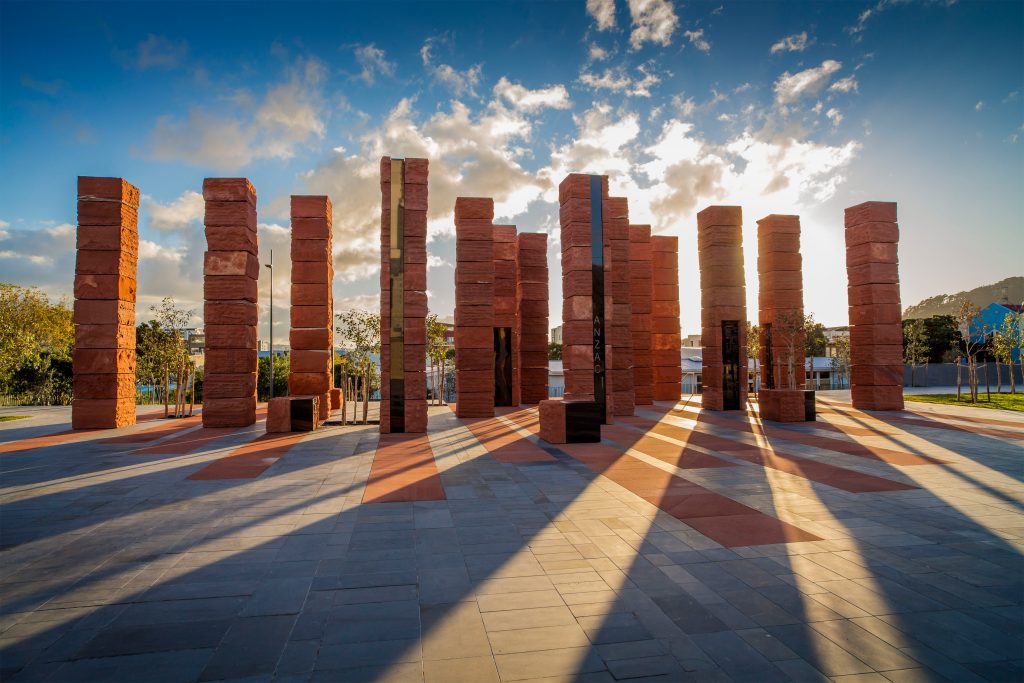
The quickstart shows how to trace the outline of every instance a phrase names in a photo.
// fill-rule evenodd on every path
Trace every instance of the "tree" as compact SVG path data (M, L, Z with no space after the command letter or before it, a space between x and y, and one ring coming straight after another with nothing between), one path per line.
M945 362L944 357L950 350L959 348L962 342L961 336L954 316L950 315L931 316L924 320L925 331L928 347L928 363L940 363Z
M379 315L359 309L351 309L335 315L338 322L336 330L342 341L350 350L348 356L353 366L353 373L359 378L362 392L363 408L362 422L366 425L368 418L369 397L374 388L374 378L378 377L372 355L380 355L381 347L381 320Z
M72 312L65 299L53 304L39 288L25 288L9 283L0 283L0 391L24 394L32 404L69 404L71 399L71 360L74 344L74 330Z
M164 385L164 416L168 416L168 406L170 399L170 379L173 371L175 378L175 404L174 415L180 417L184 415L184 405L187 397L185 390L190 370L190 362L183 332L194 315L194 311L177 308L172 297L165 297L159 306L153 305L150 309L158 326L165 335L159 338L154 355L163 375Z
M803 340L807 337L809 327L814 324L812 315L802 315L798 310L790 310L778 313L772 328L773 347L782 348L784 353L775 355L774 360L777 371L773 373L779 388L797 388L796 371L797 358L802 358L802 354L807 347L807 343ZM783 381L782 367L786 368L785 378Z
M977 356L984 346L986 337L987 327L982 320L979 307L966 298L960 298L956 318L961 338L960 357L957 361L957 394L959 400L961 379L960 370L963 359L967 361L968 381L972 403L977 403L979 379L977 369Z
M282 397L288 395L288 382L290 363L288 356L281 354L274 354L267 357L258 358L257 389L258 402L269 400L270 392L271 363L273 363L274 391L274 396Z
M753 359L754 369L753 386L755 395L757 394L759 383L759 361L761 349L760 331L758 325L753 325L747 320L746 325L747 355L748 359Z
M548 345L548 360L562 360L563 356L563 348L562 344L554 342L550 342Z
M431 379L435 403L439 405L443 403L443 379L445 375L448 347L446 339L446 334L448 327L445 323L439 320L437 314L432 313L426 318L427 356L431 362Z
M1015 350L1019 354L1024 341L1024 316L1021 311L1015 311L1006 314L1001 324L992 333L992 351L996 358L997 378L997 391L1001 392L1001 379L999 367L999 360L1009 365L1009 378L1012 395L1016 392L1013 357Z
M903 347L904 362L911 366L911 386L916 386L915 375L916 366L928 364L928 348L926 327L923 320L908 320L903 322Z
M848 379L850 370L850 338L848 334L841 336L837 336L834 340L835 355L830 360L832 374L844 379ZM845 382L840 382L840 384L845 386Z
M828 341L825 331L825 326L821 323L816 322L812 314L808 314L804 316L804 334L805 354L810 360L810 370L811 378L817 389L817 384L815 376L814 358L820 355L824 355L828 345Z

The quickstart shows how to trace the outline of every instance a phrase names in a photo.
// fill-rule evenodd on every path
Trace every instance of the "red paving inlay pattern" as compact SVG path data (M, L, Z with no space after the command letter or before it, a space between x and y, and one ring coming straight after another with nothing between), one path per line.
M757 422L749 418L740 416L711 415L706 411L700 411L698 415L675 415L680 418L695 420L700 423L718 426L762 436L766 438L775 438L799 444L882 462L893 465L910 466L936 464L945 464L946 461L927 456L830 437L821 436L789 428L784 428ZM676 428L703 435L699 438L705 439L711 435L680 427ZM721 450L716 446L707 446L714 449ZM705 444L694 441L697 446ZM725 437L711 437L721 439Z
M188 476L187 480L215 480L256 478L305 437L308 432L284 433L286 434L272 433L265 434L244 445L233 450L224 457L217 460Z
M429 440L425 434L381 434L363 495L362 503L407 502L429 500L444 500L446 496L437 469Z
M515 431L500 417L495 418L462 418L461 420L496 461L506 463L550 462L556 459L531 441ZM527 411L499 411L502 416L515 422Z
M704 446L754 464L786 473L853 493L892 491L918 489L916 486L819 462L776 450L771 447L765 448L717 436L714 446ZM701 438L693 438L693 431L640 418L626 418L629 422L643 429L700 445Z
M817 536L631 456L622 453L620 449L600 444L559 444L557 448L595 472L604 476L688 525L723 546L730 547L822 540ZM509 415L508 419L534 434L539 433L539 419L534 408Z
M252 428L252 425L244 427L203 427L180 434L155 445L129 452L133 455L167 454L176 455L183 455L191 453L207 446L212 442L229 435L243 432ZM257 408L256 413L257 423L266 417L267 407Z

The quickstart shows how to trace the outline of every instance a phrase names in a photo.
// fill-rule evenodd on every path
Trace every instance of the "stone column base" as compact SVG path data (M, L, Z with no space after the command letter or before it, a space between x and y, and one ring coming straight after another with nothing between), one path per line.
M552 444L575 443L597 443L601 440L600 428L603 418L600 404L594 401L554 400L547 400L539 402L540 426L540 438Z
M759 410L761 419L779 422L797 422L812 421L816 420L815 401L815 394L814 390L790 389L762 389L758 393Z
M320 406L323 400L322 396L298 396L278 397L271 399L268 403L268 411L266 429L268 433L280 433L298 431L314 431L320 424Z

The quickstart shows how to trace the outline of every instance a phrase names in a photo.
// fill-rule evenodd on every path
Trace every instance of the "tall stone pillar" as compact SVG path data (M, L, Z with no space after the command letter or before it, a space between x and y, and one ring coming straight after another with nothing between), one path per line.
M427 426L426 375L426 230L428 161L424 159L394 159L383 156L381 163L382 212L381 235L382 266L381 271L381 433L425 433Z
M764 389L803 389L805 385L804 354L804 339L793 324L803 320L802 261L800 250L800 216L772 214L758 221L759 326L761 382ZM790 384L787 358L792 350L794 383Z
M563 298L563 360L566 400L593 401L601 406L602 419L606 419L606 406L611 402L607 385L608 323L610 288L605 288L605 255L603 229L603 200L607 198L607 177L571 174L559 185L562 256Z
M631 416L635 413L634 366L631 325L632 319L630 280L630 229L628 215L628 203L626 198L609 198L604 200L604 210L606 253L606 295L610 287L611 301L611 314L608 320L609 330L609 384L612 394L612 414L616 416Z
M519 402L532 405L548 399L548 354L547 350L548 304L547 235L542 233L522 233L517 236L516 285L516 337L518 352L517 382L520 392Z
M514 333L516 326L516 270L515 263L517 247L516 238L516 227L512 225L497 225L493 227L494 309L493 338L494 368L494 401L496 406L518 406L520 401L520 391L516 381L518 365L518 345Z
M630 248L629 263L631 313L631 328L633 355L634 396L636 405L651 405L653 401L653 387L654 383L652 341L652 310L653 276L651 236L651 227L646 225L634 225L629 227Z
M72 428L77 429L103 429L127 426L135 423L135 313L138 243L137 214L140 194L138 189L120 178L84 177L78 177L78 220L74 315L75 337L73 375Z
M681 346L678 253L678 236L652 236L650 240L652 255L652 319L651 348L653 372L653 400L678 402L681 397Z
M698 246L700 267L703 357L702 378L703 391L702 408L714 410L743 410L747 400L746 301L742 243L742 212L739 206L711 206L698 213Z
M259 272L257 230L256 191L246 178L206 178L203 185L205 205L205 229L208 249L204 257L204 289L205 355L202 420L205 427L242 427L255 423L257 362L257 300Z
M291 196L291 312L289 384L289 395L314 395L319 397L318 407L320 420L326 420L330 413L330 390L333 386L333 350L332 287L333 273L332 250L332 205L328 196Z
M902 385L904 372L903 364L901 306L898 269L898 242L897 205L893 202L867 202L845 210L850 336L852 402L855 408L871 410L902 410L904 406Z
M458 417L490 417L494 415L495 393L495 359L494 352L495 288L493 212L493 200L488 198L472 198L458 197L455 204L456 249L455 338L456 413Z

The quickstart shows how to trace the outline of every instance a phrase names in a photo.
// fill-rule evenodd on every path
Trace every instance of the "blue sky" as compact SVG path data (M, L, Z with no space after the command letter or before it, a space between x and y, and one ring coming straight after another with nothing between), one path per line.
M139 315L166 294L201 314L202 178L246 175L258 189L262 256L275 249L278 340L287 334L288 195L328 192L335 205L336 306L377 307L378 158L383 154L431 158L429 277L432 310L450 316L454 300L452 210L456 196L493 196L502 221L549 234L553 326L561 319L556 185L569 172L609 173L614 195L629 197L632 223L651 223L657 233L679 235L683 333L700 331L695 212L712 203L744 206L749 317L756 318L756 219L773 212L802 216L806 308L828 325L846 324L842 208L869 199L899 201L903 303L1022 274L1020 242L1024 195L1024 4L1009 2L674 3L668 0L582 0L576 2L266 3L90 3L2 2L0 10L0 265L0 280L40 286L55 297L72 291L76 175L121 175L142 189Z

